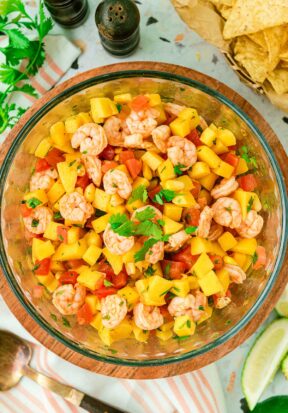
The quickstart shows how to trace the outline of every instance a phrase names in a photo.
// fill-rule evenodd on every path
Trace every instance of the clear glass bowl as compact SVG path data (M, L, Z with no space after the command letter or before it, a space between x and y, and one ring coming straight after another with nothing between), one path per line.
M237 106L217 92L195 81L171 74L144 70L119 72L90 78L60 93L35 113L25 125L13 143L4 161L0 176L2 208L1 219L1 263L7 280L18 298L29 313L47 332L70 348L86 356L102 361L121 365L140 366L159 365L193 358L205 353L226 341L241 331L262 304L274 284L282 262L286 241L286 201L285 188L280 169L264 137L248 117ZM50 126L55 122L82 111L89 111L89 98L100 96L111 96L127 92L135 94L152 93L160 93L163 99L194 107L207 121L232 130L243 145L247 145L255 156L258 164L258 178L265 225L260 237L260 242L266 249L268 256L266 268L255 271L249 270L247 279L243 285L235 285L232 290L232 304L222 310L215 310L211 319L198 326L196 334L189 339L181 341L173 339L163 342L153 337L146 343L141 343L132 338L114 343L112 348L105 347L98 337L97 331L92 328L77 325L68 316L71 326L63 325L62 318L46 296L39 299L33 297L32 290L37 281L33 274L29 248L23 234L23 227L20 217L20 202L28 184L34 159L34 151L40 141L48 135Z

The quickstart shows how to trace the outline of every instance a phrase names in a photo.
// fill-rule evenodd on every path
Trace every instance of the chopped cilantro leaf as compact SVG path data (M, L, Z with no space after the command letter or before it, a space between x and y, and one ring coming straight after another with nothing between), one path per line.
M114 230L118 228L125 223L129 221L128 217L124 214L116 213L118 214L114 214L110 217L109 222L111 226L112 229Z
M32 219L31 226L35 228L36 227L38 226L39 222L39 220L37 219Z
M164 236L163 234L162 241L165 242L169 241L170 234L165 234Z
M252 208L254 200L255 199L251 196L248 202L247 208L247 212L250 212Z
M62 324L66 327L71 327L71 325L68 319L64 317L62 317Z
M32 269L33 272L37 270L40 266L40 264L36 264Z
M224 209L229 212L233 211L232 210L232 208L230 207L225 207Z
M169 276L171 267L171 264L170 263L166 265L164 269L164 274L165 276Z
M120 113L122 109L122 105L120 103L116 103L116 106L119 113Z
M64 240L63 236L60 234L58 234L58 238L63 242Z
M255 251L253 255L252 256L252 263L255 264L256 263L258 259L258 255L256 251Z
M200 305L198 308L198 310L204 311L204 306Z
M170 190L166 189L163 189L160 191L154 196L153 201L154 202L159 204L162 205L164 204L164 198L167 202L171 202L175 196L176 196L175 191Z
M185 232L188 234L190 234L194 233L197 229L199 227L195 226L189 226L185 228Z
M140 235L149 236L159 240L160 239L162 235L162 231L160 227L156 224L150 221L143 221L145 222L140 222L138 226L137 224L135 227L135 231L134 231L136 235Z
M160 297L167 294L169 292L170 288L166 290L159 295Z
M187 327L190 328L191 328L191 322L192 321L188 320L186 322Z
M75 164L76 160L74 160L69 163L69 167L73 166Z
M158 219L157 222L160 226L164 226L165 225L165 221L162 219Z
M156 214L153 208L149 206L143 210L139 212L136 212L135 217L138 221L142 222L154 218Z
M190 335L186 335L188 336L177 337L179 336L177 336L171 338L176 339L180 341L190 338Z
M186 165L180 164L178 164L174 166L174 170L175 174L179 176L183 174L185 172L181 170L186 167L184 166Z
M113 286L113 283L112 283L106 279L104 279L104 286L107 287Z
M51 313L50 312L50 317L55 321L57 321L57 316L55 314Z
M31 198L26 201L26 205L27 204L29 208L35 209L38 206L42 204L42 203L43 202L38 199L34 197Z
M144 276L147 277L153 276L156 271L156 269L153 269L152 265L149 265L145 272L144 271Z
M159 241L159 240L152 238L150 238L144 242L143 247L134 254L134 256L135 262L142 261L145 259L145 256L148 251L153 245Z
M148 193L146 187L143 185L139 185L138 187L133 190L130 197L128 201L128 205L129 204L139 199L140 200L144 202L148 199Z
M95 217L97 218L102 216L107 214L106 213L106 212L99 209L96 209L95 213Z
M240 157L244 159L248 165L252 165L255 169L256 168L258 167L257 162L255 156L251 156L247 147L248 146L242 146L239 150Z
M60 212L58 210L55 214L54 212L53 218L54 220L58 220L63 219L63 218Z

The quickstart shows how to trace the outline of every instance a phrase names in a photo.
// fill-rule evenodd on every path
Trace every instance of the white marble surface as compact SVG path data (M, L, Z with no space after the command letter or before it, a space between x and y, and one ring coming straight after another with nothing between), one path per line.
M220 80L235 90L253 105L271 125L285 148L288 152L288 124L283 121L283 117L288 115L272 106L270 102L263 96L257 95L245 85L241 83L218 50L204 41L196 34L187 28L175 11L169 0L141 0L139 7L141 14L141 39L140 46L134 54L124 60L126 61L145 60L159 61L178 64L200 71ZM99 1L90 0L90 16L83 26L73 30L64 30L59 27L55 26L53 33L64 33L73 41L83 46L84 50L78 61L78 68L69 70L62 81L80 72L96 67L123 61L110 55L102 48L94 21L94 13ZM239 400L243 397L240 384L240 375L244 359L256 335L217 363L223 382L223 388L227 387L231 373L236 372L236 379L233 391L226 392L227 404L227 411L234 413L241 413ZM265 391L264 398L277 394L288 394L288 384L279 372L271 386ZM152 16L159 21L146 27L147 20ZM177 43L174 38L183 33L184 39ZM171 42L161 41L159 37L165 38ZM271 314L270 320L276 315ZM262 326L256 334L263 328Z

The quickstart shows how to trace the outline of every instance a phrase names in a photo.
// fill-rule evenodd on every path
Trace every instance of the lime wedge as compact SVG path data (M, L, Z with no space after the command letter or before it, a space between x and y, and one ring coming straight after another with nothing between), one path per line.
M288 351L288 319L283 318L272 322L256 340L249 353L245 361L242 373L242 389L250 409L253 410L265 388L272 381L275 374L278 369L283 358Z
M285 358L283 360L281 364L281 369L286 379L288 380L288 353Z
M283 293L276 305L275 309L280 316L288 317L288 284L287 284Z

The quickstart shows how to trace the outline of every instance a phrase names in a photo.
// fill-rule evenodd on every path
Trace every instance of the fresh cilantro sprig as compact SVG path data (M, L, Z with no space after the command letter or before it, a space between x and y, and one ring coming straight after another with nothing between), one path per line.
M255 156L250 155L249 151L247 146L241 146L243 147L239 148L238 152L241 158L243 158L246 162L247 164L252 166L252 167L256 168L258 167L257 162Z
M188 234L191 234L195 232L198 228L197 226L189 226L185 228L185 232Z
M34 18L30 16L21 0L1 0L0 5L0 31L9 38L7 47L0 47L0 52L5 56L5 63L0 65L0 82L7 85L6 89L0 93L0 134L8 127L13 127L14 125L26 110L14 103L9 103L10 93L17 92L22 92L32 96L37 97L37 93L33 86L25 82L31 76L35 75L45 60L45 53L43 41L53 26L51 18L46 17L44 11L44 4L43 0L39 1L38 13ZM22 71L19 67L25 58L25 66ZM30 40L31 37L35 38L35 31L37 35L37 40ZM28 31L29 37L27 35Z
M178 164L174 166L174 170L175 174L179 176L183 174L185 172L181 169L185 168L185 165L178 163L180 164Z
M133 190L129 199L127 203L130 204L138 199L144 202L148 199L148 193L146 187L143 185L139 185L138 187Z
M254 198L251 196L249 199L247 207L247 212L250 212L252 208L254 202Z
M153 245L155 245L159 240L154 238L150 238L144 242L143 247L136 252L134 256L135 262L143 261L145 258L146 254Z
M159 204L162 205L164 204L164 200L168 201L166 202L171 202L176 195L175 191L170 190L166 189L163 189L160 191L154 196L153 201L154 202Z

